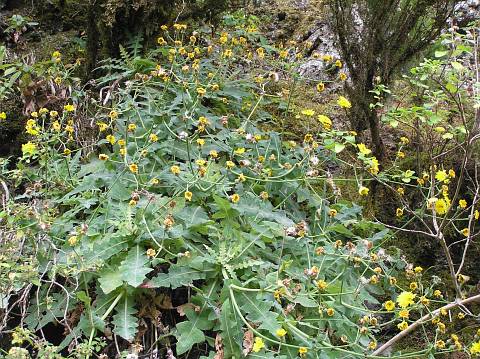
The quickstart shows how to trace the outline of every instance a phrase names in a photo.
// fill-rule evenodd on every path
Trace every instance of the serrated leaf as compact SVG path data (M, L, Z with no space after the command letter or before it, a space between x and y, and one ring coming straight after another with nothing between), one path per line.
M248 293L240 291L235 293L235 298L238 302L242 310L247 313L247 318L252 321L260 324L259 328L267 330L274 335L276 334L276 330L280 328L280 326L276 319L278 315L270 310L273 304L263 300L256 298L254 293Z
M181 355L191 349L194 344L201 343L205 341L205 337L203 332L199 329L195 327L193 323L189 321L184 321L176 325L177 332L175 336L177 337L176 351L177 355Z
M139 245L137 245L131 249L128 253L126 258L121 264L118 270L120 271L122 279L133 287L137 287L142 284L146 277L146 274L150 273L153 269L145 267L145 265L148 261L148 259Z
M239 327L238 322L239 318L235 318L234 312L233 312L231 304L230 299L227 299L223 304L221 309L220 322L220 327L222 331L223 344L224 344L225 357L230 358L241 358L241 345L242 333Z
M105 294L107 294L113 291L117 288L123 284L122 277L122 272L116 269L109 269L101 273L99 278L98 279L101 288Z
M114 330L115 334L120 336L126 340L131 341L135 336L137 329L137 319L134 315L138 312L134 307L134 300L132 295L125 292L124 296L120 300L116 307L116 313L113 317Z
M200 271L187 267L178 266L172 265L170 268L168 273L161 273L155 277L149 282L149 286L154 287L170 287L173 289L183 286L191 285L194 280L204 279L206 274L205 271Z

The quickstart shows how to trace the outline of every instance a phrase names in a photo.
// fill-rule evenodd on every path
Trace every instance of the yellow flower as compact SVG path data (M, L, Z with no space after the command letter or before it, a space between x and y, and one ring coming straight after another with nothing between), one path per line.
M67 148L65 148L63 152L65 156L66 155L67 156L71 154L71 150Z
M52 53L52 57L55 58L59 58L61 57L61 53L59 51L55 51Z
M405 308L412 304L414 304L414 298L417 296L411 292L405 292L405 291L401 293L398 296L396 301L401 308Z
M25 156L25 154L29 154L32 155L36 153L37 148L36 144L33 143L29 141L28 143L22 144L22 152Z
M157 185L159 182L160 181L156 178L152 178L150 181L150 184L155 185Z
M260 59L263 59L265 56L265 50L262 48L257 48L256 51L257 54Z
M136 129L136 124L132 123L127 126L127 131L130 132L134 132Z
M414 268L414 272L417 273L421 273L423 270L424 269L420 266L418 266Z
M99 128L99 131L102 132L106 130L107 130L108 126L106 123L102 122L98 122L96 123Z
M448 179L448 175L446 171L445 170L441 170L436 172L435 177L438 181L443 182L444 182Z
M339 79L342 81L346 81L348 77L346 74L347 73L341 72L339 75Z
M264 191L262 191L259 196L260 196L261 199L266 200L270 197L269 196L268 192Z
M470 352L472 355L476 355L480 354L480 341L476 341L478 342L474 342L470 348Z
M397 193L400 195L404 195L405 193L405 189L402 187L398 187L397 189Z
M368 349L373 350L377 348L377 342L375 341L371 341L370 343L369 341L368 348Z
M403 321L397 325L398 329L400 329L402 331L407 329L408 327L408 323L404 321Z
M306 116L311 117L315 114L315 111L311 109L305 109L301 111L301 115L302 114Z
M61 130L61 126L59 122L58 121L54 121L52 124L52 128L56 131L57 131L57 132Z
M258 337L255 337L253 346L252 351L256 353L258 352L265 347L265 345L262 338Z
M155 249L151 248L150 248L146 251L146 255L151 258L155 257L156 253Z
M170 170L173 174L178 175L180 172L180 167L176 165L172 165L174 166L171 166Z
M245 148L241 147L243 148L237 148L234 152L235 154L240 155L245 153Z
M158 140L158 136L156 134L152 133L151 135L150 133L149 140L152 142L157 142Z
M418 289L418 284L415 282L411 282L409 286L412 291L416 291L414 290Z
M433 293L434 296L438 298L444 297L443 296L440 290L435 290Z
M231 161L226 161L226 167L230 169L235 167L235 163Z
M191 191L186 191L184 194L184 196L187 201L191 201L192 199L193 194L192 193Z
M480 219L480 212L479 210L475 210L474 215L475 220L476 220Z
M403 145L407 145L409 143L409 139L406 137L402 137L401 136L400 141Z
M0 112L0 120L6 120L7 116L5 112Z
M164 44L168 44L167 43L163 37L159 37L157 40L157 43L161 46L166 45Z
M197 145L201 146L200 147L204 145L205 144L205 140L200 138L196 140Z
M352 107L351 103L348 99L343 96L340 96L337 101L337 103L340 107L345 108L350 108Z
M209 155L213 158L217 158L218 156L218 152L215 150L211 150L209 153Z
M325 84L322 82L321 82L317 84L316 87L317 91L319 92L323 92L325 89Z
M112 121L113 120L118 118L118 112L114 110L112 110L111 112L110 110L109 117Z
M398 151L397 153L397 157L400 158L405 158L405 152L401 151Z
M362 196L367 196L369 193L369 188L362 186L360 186L358 190L358 193Z
M282 328L281 328L276 331L276 335L281 338L285 336L287 334L286 330L285 330Z
M138 173L138 165L134 163L133 163L128 166L130 171L133 173Z
M335 209L330 209L328 213L329 216L331 217L335 217L338 213L339 212Z
M330 118L324 115L318 115L317 118L320 123L321 123L325 130L330 130L332 126L332 122Z
M389 311L393 311L395 308L395 303L391 300L386 301L384 304L383 304L386 310Z
M112 144L115 144L116 140L115 136L114 136L110 134L111 135L107 135L106 138L106 139L110 144L114 145Z
M73 235L68 238L68 242L70 246L74 246L78 241L78 237L75 235Z
M109 159L109 156L105 154L99 154L98 158L102 161L105 161Z
M435 348L440 349L444 349L446 345L444 341L442 340L438 340L437 342L436 340L435 347Z
M73 112L75 109L74 105L70 104L68 104L64 106L64 110L67 112Z
M454 178L456 177L456 174L454 170L452 169L451 168L448 172L449 177Z
M464 209L465 208L467 207L467 201L464 199L460 199L459 202L459 206Z
M409 317L409 311L405 309L403 309L399 311L398 316L401 318L408 319Z
M298 351L300 356L305 356L308 351L309 350L305 347L300 347Z
M461 230L461 233L466 237L468 237L470 232L468 228L465 228Z
M332 308L328 308L326 311L327 315L329 316L333 316L335 314L335 310Z
M197 91L196 89L198 95L202 96L206 94L206 90L204 88L200 87L198 89L197 87Z
M235 193L236 194L231 195L230 198L233 203L238 203L240 199L240 196L239 195Z
M372 152L371 150L367 148L367 146L363 143L361 143L357 145L357 147L361 154L368 155Z
M437 199L439 200L435 201L435 209L436 213L442 215L446 213L449 207L447 203L444 199Z
M323 280L318 280L317 283L317 288L322 291L326 289L328 286L327 282Z

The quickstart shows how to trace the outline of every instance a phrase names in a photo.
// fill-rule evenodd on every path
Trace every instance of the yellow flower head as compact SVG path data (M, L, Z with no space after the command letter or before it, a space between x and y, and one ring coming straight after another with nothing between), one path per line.
M388 300L390 301L387 301L383 304L386 310L389 311L393 311L395 308L395 304L392 300Z
M191 201L193 196L193 193L191 191L187 191L184 193L184 197L187 201Z
M71 104L68 104L64 106L64 110L67 112L71 112L75 111L75 106Z
M147 248L146 255L151 258L155 257L156 253L155 249L151 248L149 248L148 250Z
M239 195L235 193L236 194L231 195L230 198L233 203L238 203L240 199L240 196Z
M397 325L398 329L400 329L402 331L407 329L408 327L408 323L404 321L403 321Z
M465 209L467 206L467 201L465 199L461 199L460 198L459 203L460 208Z
M176 165L172 165L174 166L171 166L170 170L173 174L177 175L180 174L180 167Z
M36 153L37 148L36 144L33 143L29 141L28 143L22 144L22 152L25 156L25 154L29 154L32 155Z
M254 342L252 349L252 351L256 353L258 352L265 347L265 345L263 339L259 337L255 337Z
M445 170L441 170L436 172L435 177L439 182L445 182L449 177L446 171Z
M325 130L330 130L332 126L332 122L330 118L324 115L318 115L317 118L320 123L321 123Z
M337 103L340 107L349 109L350 108L352 107L351 103L348 99L343 96L340 96L337 101Z
M138 173L138 165L134 163L133 163L128 166L130 171L133 173Z
M470 348L470 354L475 355L476 355L480 354L480 341L476 341L478 342L474 342Z
M153 133L149 135L149 140L152 142L157 142L158 140L158 136L155 134Z
M323 92L325 89L325 84L322 82L321 82L317 84L316 87L317 91L319 92Z
M301 115L302 114L306 116L310 117L314 116L315 112L314 110L310 109L305 109L301 111Z
M116 140L115 136L114 136L110 134L111 135L107 135L106 138L106 139L110 144L114 145L112 144L115 144Z
M448 211L449 207L446 200L444 199L437 199L439 200L435 201L435 209L436 213L442 215L446 213Z
M105 161L109 159L109 156L105 154L99 154L98 158L102 161Z
M401 208L397 208L396 211L396 216L398 217L402 217L404 213L404 210Z
M414 294L411 292L407 292L403 291L405 292L400 293L396 301L401 308L406 308L412 304L414 304L414 299L416 296L416 294Z
M361 143L357 145L357 147L361 154L368 155L372 152L371 150L367 148L367 146L363 143Z
M358 193L362 196L367 196L369 193L369 188L368 188L364 186L360 186L358 190Z
M276 335L281 338L285 336L287 334L286 330L285 330L282 328L281 328L276 331Z
M6 120L7 116L5 112L0 112L0 120Z

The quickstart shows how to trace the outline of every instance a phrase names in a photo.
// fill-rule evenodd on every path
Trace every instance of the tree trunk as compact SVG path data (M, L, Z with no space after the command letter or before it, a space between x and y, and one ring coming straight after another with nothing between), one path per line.
M96 67L98 55L99 38L98 25L97 27L96 16L98 15L97 10L97 0L91 0L88 7L87 20L87 31L86 52L86 56L85 73L84 80L87 81L93 78L93 72Z

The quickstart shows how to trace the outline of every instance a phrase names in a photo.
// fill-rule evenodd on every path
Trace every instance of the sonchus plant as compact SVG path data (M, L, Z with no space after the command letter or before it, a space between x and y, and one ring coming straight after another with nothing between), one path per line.
M23 155L14 170L3 169L3 173L20 193L4 204L2 230L20 243L17 255L35 253L34 270L38 271L35 280L12 277L1 297L9 312L17 293L24 299L21 326L11 334L13 339L7 357L52 355L88 358L142 353L171 358L297 358L377 358L377 342L387 329L408 330L410 322L429 312L435 314L438 337L417 350L393 353L393 358L416 357L465 347L457 336L455 341L444 340L443 309L431 310L432 305L443 305L443 293L423 279L423 268L412 268L397 255L388 253L380 247L392 234L386 227L363 218L361 207L344 200L329 169L340 164L358 166L345 160L347 149L357 148L369 174L386 180L366 145L355 144L355 133L336 130L330 118L307 108L297 112L290 106L291 92L274 92L272 84L281 76L270 69L296 69L286 58L301 59L301 48L277 48L267 45L251 24L211 37L199 32L189 33L186 25L177 23L170 27L163 25L157 48L144 56L122 49L122 58L104 64L105 76L98 80L100 100L87 108L80 91L60 109L41 108L31 112L25 128L31 139L22 146ZM269 109L276 104L284 115L297 121L318 121L316 130L297 141L282 138L279 133L261 130L259 124L275 116ZM87 113L97 133L93 149L79 146L76 118ZM42 338L50 322L63 327L65 335L56 347ZM358 184L359 195L369 196L367 176ZM412 282L401 287L397 278L405 268ZM338 111L352 107L348 99L339 95L337 106ZM295 84L302 80L279 71L287 84ZM55 53L54 67L62 62L60 53ZM323 92L324 83L313 85ZM409 173L407 183L417 178ZM440 219L433 211L432 220ZM236 71L241 65L246 71Z

